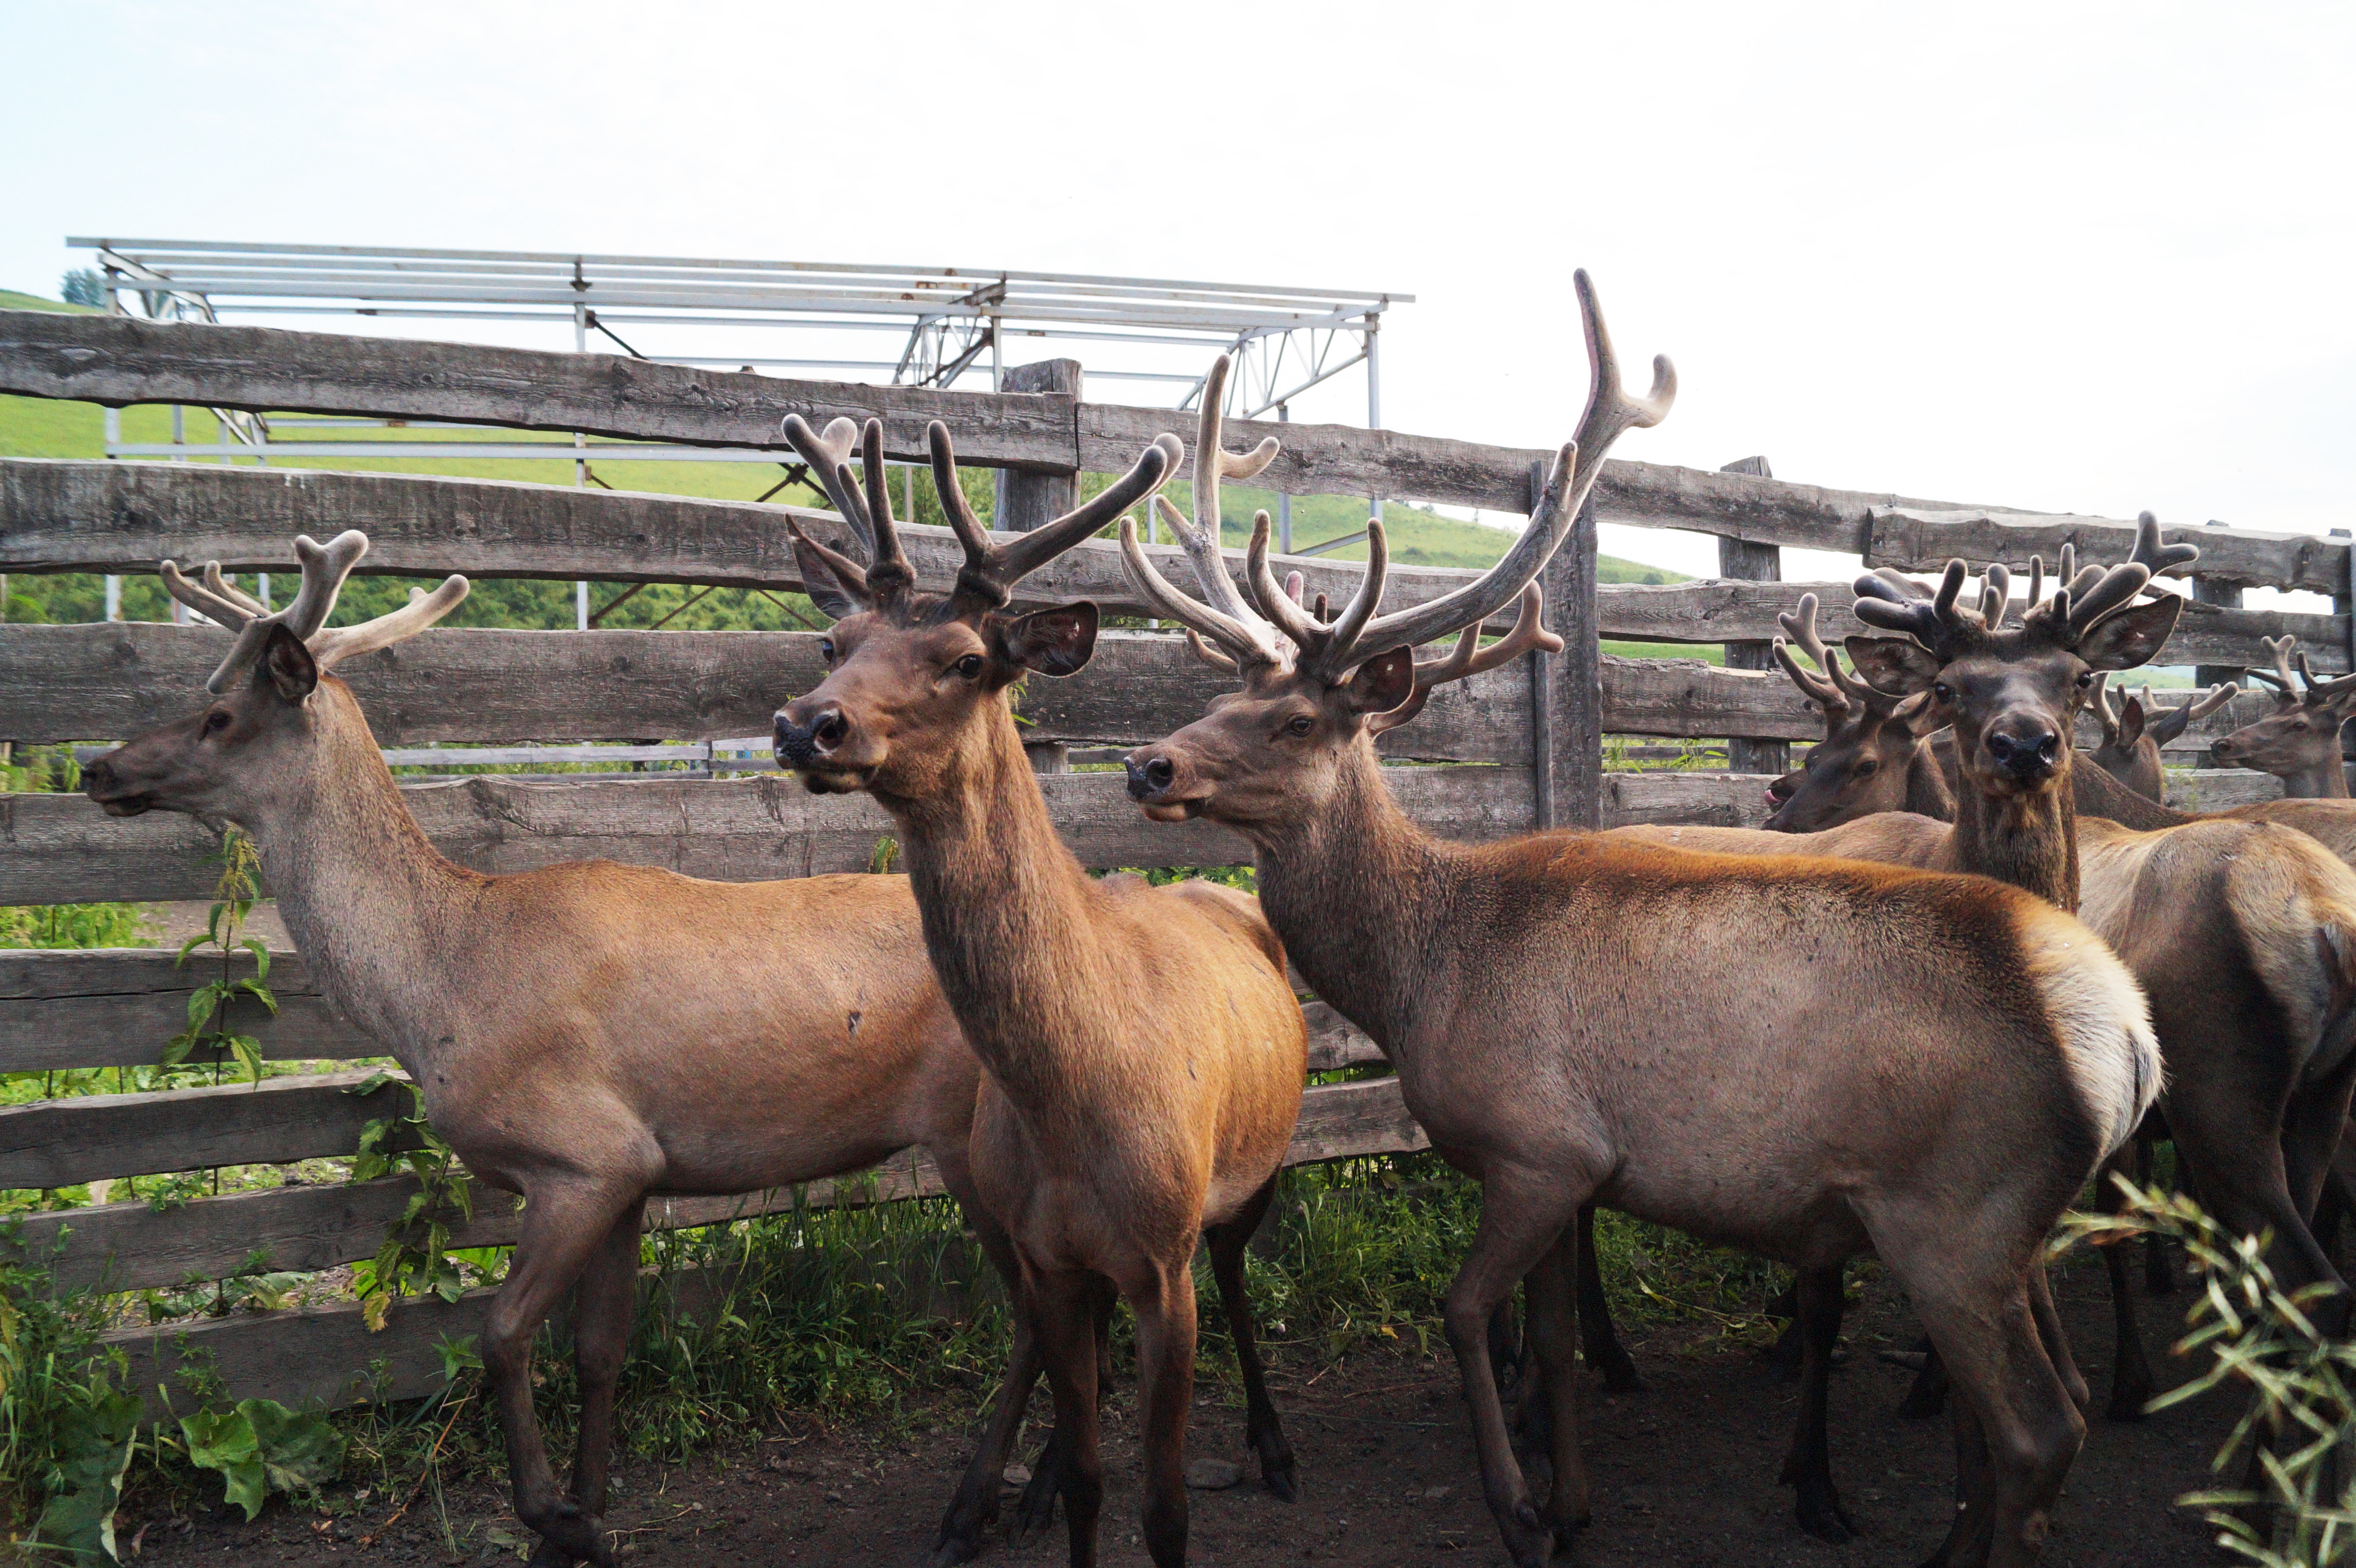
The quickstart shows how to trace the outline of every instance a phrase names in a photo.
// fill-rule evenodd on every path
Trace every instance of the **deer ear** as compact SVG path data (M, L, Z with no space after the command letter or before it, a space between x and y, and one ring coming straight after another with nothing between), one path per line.
M2082 637L2074 652L2091 669L2117 670L2140 667L2158 656L2178 621L2184 600L2168 592L2153 603L2128 607L2105 618Z
M1028 613L1005 623L1002 634L1009 661L1023 668L1057 677L1074 675L1087 665L1092 656L1098 628L1098 612L1094 603L1079 602Z
M1353 711L1364 715L1383 715L1395 711L1415 697L1414 648L1400 646L1359 666L1341 692L1346 704Z
M2146 715L2139 699L2129 697L2124 703L2118 728L2120 743L2123 748L2134 748L2146 731Z
M865 606L851 596L830 566L808 542L798 537L793 539L793 549L807 595L820 613L838 621L861 612Z
M1870 687L1887 696L1904 697L1929 689L1944 665L1939 657L1908 637L1883 638L1851 635L1843 642L1858 676Z
M255 676L256 684L268 682L281 700L290 704L301 704L316 688L319 673L315 658L304 643L283 624L273 627Z

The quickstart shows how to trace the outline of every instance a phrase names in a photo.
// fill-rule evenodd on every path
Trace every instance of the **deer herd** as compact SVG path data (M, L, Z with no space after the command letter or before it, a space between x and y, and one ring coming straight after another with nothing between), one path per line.
M2221 813L2181 813L2160 802L2159 747L2234 695L2231 687L2171 709L2105 688L2160 652L2183 601L2152 581L2191 561L2146 517L2126 561L2013 574L1860 577L1846 667L1804 597L1776 656L1825 717L1826 737L1775 787L1768 827L1541 831L1473 846L1432 837L1394 799L1375 741L1419 714L1433 689L1561 643L1541 624L1537 583L1622 432L1660 421L1676 392L1667 360L1632 395L1582 272L1590 395L1520 535L1494 568L1444 595L1386 613L1387 542L1371 523L1364 579L1338 612L1277 576L1262 513L1237 573L1220 548L1220 482L1258 475L1278 453L1223 446L1224 358L1203 388L1187 516L1159 494L1191 457L1164 433L1106 491L1040 530L992 539L965 503L946 427L928 431L935 485L965 560L946 592L920 589L894 518L878 421L785 428L841 518L830 539L787 525L810 600L833 619L816 689L778 695L776 755L815 793L867 792L894 818L909 872L725 884L597 861L489 877L444 859L413 822L337 664L422 632L465 599L463 577L362 625L327 627L367 538L298 539L302 589L274 613L220 574L160 569L173 596L235 636L198 712L135 738L85 771L86 793L114 816L163 809L239 822L256 842L288 930L335 1007L398 1060L473 1174L525 1200L521 1233L482 1339L519 1517L542 1538L535 1563L611 1563L606 1477L649 1196L748 1192L857 1171L910 1147L926 1150L1008 1288L1015 1330L1005 1375L931 1550L945 1563L982 1551L1033 1383L1044 1371L1055 1415L1017 1522L1043 1527L1061 1498L1073 1564L1094 1563L1104 1489L1098 1416L1117 1298L1134 1313L1144 1546L1157 1565L1184 1561L1199 1240L1234 1337L1261 1479L1287 1501L1303 1487L1257 1351L1243 1258L1273 1196L1303 1093L1306 1030L1288 966L1380 1048L1435 1151L1483 1187L1480 1229L1444 1302L1486 1501L1515 1564L1549 1562L1591 1516L1578 1415L1577 1347L1628 1381L1597 1286L1589 1218L1600 1205L1789 1264L1803 1395L1784 1471L1808 1532L1841 1541L1854 1530L1829 1468L1826 1389L1850 1258L1874 1256L1902 1287L1930 1341L1915 1406L1950 1409L1959 1475L1941 1564L2017 1564L2038 1557L2091 1403L2046 1288L2046 1238L2091 1182L2173 1139L2183 1181L2233 1231L2269 1233L2285 1279L2340 1284L2313 1227L2356 1083L2356 831L2337 739L2356 694L2274 644L2276 712L2216 743L2217 758L2279 773L2293 798ZM1258 892L1088 873L1058 837L1012 715L1017 682L1080 671L1098 640L1094 603L1012 609L1022 580L1114 522L1134 593L1235 686L1192 724L1127 756L1128 791L1153 821L1212 820L1249 840ZM583 1404L572 1485L559 1488L533 1414L532 1340L569 1294ZM2107 1414L2134 1420L2154 1390L2121 1248L2108 1249L2117 1333ZM1523 1469L1492 1346L1515 1285L1527 1304L1522 1435L1547 1460L1542 1499ZM1124 513L1158 507L1195 581L1169 581ZM2104 744L2079 758L2072 721L2091 705Z

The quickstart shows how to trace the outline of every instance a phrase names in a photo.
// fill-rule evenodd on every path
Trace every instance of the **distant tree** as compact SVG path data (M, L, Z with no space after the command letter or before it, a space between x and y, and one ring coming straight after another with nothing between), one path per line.
M96 269L68 270L63 275L61 297L67 304L102 309L106 302L103 277Z

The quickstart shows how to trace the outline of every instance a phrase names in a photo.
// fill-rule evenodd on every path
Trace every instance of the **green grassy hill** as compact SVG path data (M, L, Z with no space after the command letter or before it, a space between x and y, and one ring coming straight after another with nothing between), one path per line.
M801 596L655 586L639 592L602 623L617 628L667 624L675 629L792 629L809 613ZM610 443L597 448L590 467L596 479L615 489L733 500L757 499L777 484L782 471L767 464L633 461ZM93 404L0 396L0 455L97 459L103 455L103 410ZM1385 519L1393 560L1405 564L1478 568L1494 563L1512 539L1510 532L1393 502ZM481 581L451 624L552 629L574 624L571 582ZM571 459L273 459L285 466L386 471L569 485L575 480ZM102 615L102 580L86 574L18 575L8 581L7 620L64 623L97 620ZM280 424L273 440L477 441L548 442L548 432L403 429L337 430ZM1364 500L1314 496L1293 500L1293 540L1304 547L1362 529L1368 515ZM1247 541L1254 511L1277 507L1273 493L1231 486L1222 496L1222 538L1238 548ZM356 579L339 606L339 618L371 615L402 602L409 583L391 579ZM131 443L161 443L172 440L170 409L144 405L123 410L123 435ZM123 613L133 619L168 619L169 603L154 578L132 578L123 583ZM1606 556L1599 563L1600 577L1610 583L1684 581L1683 574ZM986 523L991 514L993 478L986 469L963 475L969 499ZM211 413L191 407L183 413L184 440L210 445L220 439ZM944 521L929 474L917 475L916 520L937 524ZM84 309L33 295L0 290L0 307L69 311ZM817 493L796 485L773 498L824 506ZM603 605L620 591L620 585L594 584L592 605ZM1364 560L1364 541L1329 552L1336 559ZM1192 505L1186 485L1168 492L1182 509ZM1090 475L1088 488L1107 482Z

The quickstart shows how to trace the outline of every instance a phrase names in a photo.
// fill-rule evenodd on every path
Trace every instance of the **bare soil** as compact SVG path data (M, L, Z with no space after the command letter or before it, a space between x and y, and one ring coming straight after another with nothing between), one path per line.
M1571 1559L1596 1568L1703 1564L1800 1564L1814 1568L1878 1568L1920 1562L1941 1539L1951 1507L1952 1453L1945 1422L1904 1422L1892 1414L1910 1376L1873 1354L1915 1334L1894 1289L1876 1281L1847 1323L1850 1355L1833 1386L1833 1464L1862 1539L1837 1548L1802 1535L1776 1476L1794 1409L1794 1389L1761 1368L1751 1352L1697 1328L1657 1329L1633 1346L1649 1390L1616 1399L1589 1381L1583 1409L1595 1519ZM1399 1350L1355 1355L1331 1369L1279 1359L1275 1388L1300 1464L1303 1500L1288 1507L1260 1489L1242 1442L1240 1412L1214 1389L1200 1396L1189 1455L1238 1461L1247 1478L1232 1490L1193 1492L1190 1562L1247 1568L1310 1563L1359 1568L1467 1568L1506 1562L1481 1495L1451 1360ZM866 1565L923 1563L965 1456L970 1405L943 1403L887 1432L793 1424L682 1467L626 1462L612 1515L624 1556L651 1565ZM337 1518L273 1504L253 1526L225 1508L179 1515L127 1511L122 1537L141 1541L137 1563L478 1563L517 1559L523 1537L495 1477L451 1482L437 1509L429 1493L387 1532L388 1500L337 1491ZM2069 1482L2045 1561L2061 1568L2155 1568L2221 1562L2207 1530L2172 1499L2211 1481L2207 1464L2234 1417L2225 1395L2128 1424L2095 1422ZM1141 1565L1133 1392L1125 1381L1108 1409L1104 1562ZM2110 1354L2110 1317L2102 1270L2082 1260L2056 1276L2057 1295L2101 1406ZM994 1536L980 1563L1036 1568L1066 1561L1062 1518L1026 1543ZM2155 1349L2175 1338L2189 1295L2181 1285L2173 1299L2140 1302ZM2158 1355L2161 1381L2175 1382L2191 1369Z

